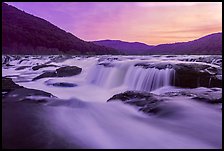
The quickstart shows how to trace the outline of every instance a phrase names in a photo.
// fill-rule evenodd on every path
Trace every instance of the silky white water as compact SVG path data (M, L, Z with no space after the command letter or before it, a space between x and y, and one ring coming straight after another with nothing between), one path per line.
M55 106L46 106L47 114L39 115L49 123L49 129L52 124L54 130L60 133L60 137L67 141L78 144L84 148L221 148L222 144L222 110L220 110L220 105L213 105L195 101L186 96L168 97L163 109L163 112L159 115L149 115L138 111L137 107L128 105L121 102L105 102L114 95L129 90L134 90L150 92L157 94L162 94L165 92L173 92L180 90L174 86L173 78L175 77L175 71L171 68L158 69L156 68L143 68L135 65L136 63L155 62L184 62L183 59L200 57L198 56L178 56L170 57L162 56L158 57L152 56L115 56L119 59L106 59L116 57L108 56L76 57L68 58L61 62L52 62L51 64L61 66L74 65L82 68L81 74L69 77L51 78L45 78L34 81L31 79L45 71L54 70L58 67L50 67L44 68L34 71L30 68L26 68L22 70L15 70L17 67L27 65L32 66L50 61L49 56L39 57L30 56L20 63L21 59L13 60L9 63L16 66L2 68L2 76L10 76L19 85L29 88L42 90L48 92L61 99L66 99L62 104ZM46 85L46 82L50 83L59 82L66 82L78 85L74 87L57 87L50 85ZM200 89L202 93L208 89Z

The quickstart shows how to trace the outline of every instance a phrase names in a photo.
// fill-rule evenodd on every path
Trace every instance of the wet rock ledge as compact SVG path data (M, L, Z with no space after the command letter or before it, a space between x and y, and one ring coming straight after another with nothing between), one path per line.
M144 112L147 113L156 113L158 112L160 108L159 105L163 100L158 96L154 94L145 92L133 91L125 91L127 92L117 94L112 97L111 98L107 100L107 102L116 101L122 101L123 103L133 105L139 107L139 110Z
M152 68L156 68L160 70L163 69L167 68L171 69L171 68L175 70L175 74L174 85L175 86L186 88L206 87L210 88L213 87L217 87L221 88L222 86L222 67L218 66L212 66L208 64L202 63L191 63L193 62L187 63L170 63L164 62L166 63L139 63L134 65L137 67L141 67L147 70L147 69Z
M42 78L55 77L67 77L77 75L81 73L82 70L83 69L76 66L67 66L65 67L61 67L55 70L56 71L42 73L42 74L32 79L34 80L31 81L34 81Z
M28 100L31 102L47 102L47 99L50 98L57 98L51 94L50 93L39 90L33 89L29 89L14 83L12 79L10 78L2 77L2 101L5 102L13 102L28 101ZM38 98L40 99L35 99Z

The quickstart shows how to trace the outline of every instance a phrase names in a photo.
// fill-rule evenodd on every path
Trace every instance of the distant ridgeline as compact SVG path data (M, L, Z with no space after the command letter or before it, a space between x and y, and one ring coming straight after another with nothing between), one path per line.
M29 14L5 3L2 3L2 48L3 54L91 54L118 54L118 51L112 48L108 48L103 46L99 46L91 42L87 42L82 40L71 34L59 28L47 21Z
M214 33L212 34L211 34L195 40L187 42L181 42L170 44L164 44L158 45L149 50L152 52L157 52L157 54L196 54L200 55L205 54L203 55L210 54L222 54L222 33Z
M118 50L122 53L129 54L137 54L141 55L150 54L158 54L156 55L165 54L174 54L178 55L191 54L198 54L198 55L202 54L206 55L207 54L222 54L222 33L214 33L192 41L186 42L181 42L168 44L164 44L156 45L154 46L136 42L128 42L116 40L108 40L94 41L94 43L103 46L114 48Z
M84 41L69 33L59 28L47 21L38 17L29 14L5 3L2 3L2 50L3 54L72 54L76 55L81 54L94 55L113 54L142 55L159 54L157 55L166 54L177 54L181 55L188 54L222 54L222 33L216 33L208 35L193 41L168 44L162 44L154 46L143 44L145 43L133 42L133 43L116 40L104 40L100 41L88 42Z

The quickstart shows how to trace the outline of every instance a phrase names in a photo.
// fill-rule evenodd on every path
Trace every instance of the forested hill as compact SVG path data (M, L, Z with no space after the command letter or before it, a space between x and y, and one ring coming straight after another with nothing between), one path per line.
M137 54L146 55L155 54L159 55L166 54L183 55L188 54L205 55L222 54L222 34L221 32L219 33L215 33L211 34L201 37L201 38L186 42L179 42L167 44L163 44L152 46L154 45L147 45L143 43L134 42L132 43L123 41L115 40L106 40L94 41L94 43L99 45L113 48L118 50L123 53L128 54Z
M121 53L133 55L145 54L149 52L147 51L153 47L154 46L138 42L127 42L119 40L102 40L98 41L93 41L94 43L99 45L113 48L120 51Z
M115 49L97 45L91 42L87 42L82 40L71 34L61 29L56 26L45 20L27 13L5 3L2 3L2 50L3 54L119 54Z
M218 54L222 54L222 34L221 32L219 33L215 33L207 35L195 40L186 42L181 42L169 44L162 44L151 48L148 52L148 54L153 54L151 53L158 54L177 54L181 55L186 54L208 55Z

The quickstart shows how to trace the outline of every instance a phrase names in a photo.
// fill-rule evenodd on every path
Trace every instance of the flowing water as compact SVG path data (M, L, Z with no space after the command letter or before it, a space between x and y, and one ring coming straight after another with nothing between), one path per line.
M161 69L154 67L146 68L135 65L140 63L144 64L148 63L157 64L161 63L166 64L188 63L193 61L195 63L208 64L215 67L221 67L220 60L221 56L211 61L208 59L212 56L162 56L76 56L63 57L57 56L9 56L8 61L11 66L2 66L2 76L8 76L16 83L27 88L38 89L52 94L63 101L59 104L47 105L42 107L44 111L35 110L40 122L45 123L46 129L51 129L56 136L55 138L47 139L42 139L47 142L46 148L54 148L55 146L49 142L57 138L62 138L65 143L70 145L62 147L67 148L105 148L222 148L222 115L221 104L209 104L202 102L198 102L186 96L168 97L165 103L163 114L157 115L148 115L139 111L136 106L131 106L118 101L110 102L106 101L114 95L129 90L135 90L145 92L150 92L159 95L168 92L175 92L186 89L175 87L175 78L176 73L174 69L167 66ZM31 80L45 71L52 71L63 66L77 66L83 69L81 74L69 77L55 77L45 78L34 81ZM33 66L45 63L49 63L59 67L48 67L37 70L32 70ZM51 85L60 82L72 84L75 86L62 87ZM202 92L209 90L203 87L199 87L193 91ZM23 66L28 66L20 71L15 69ZM202 61L198 58L209 58ZM6 60L6 56L2 56L3 60ZM34 112L31 110L23 113ZM51 135L46 133L41 135L47 135Z

